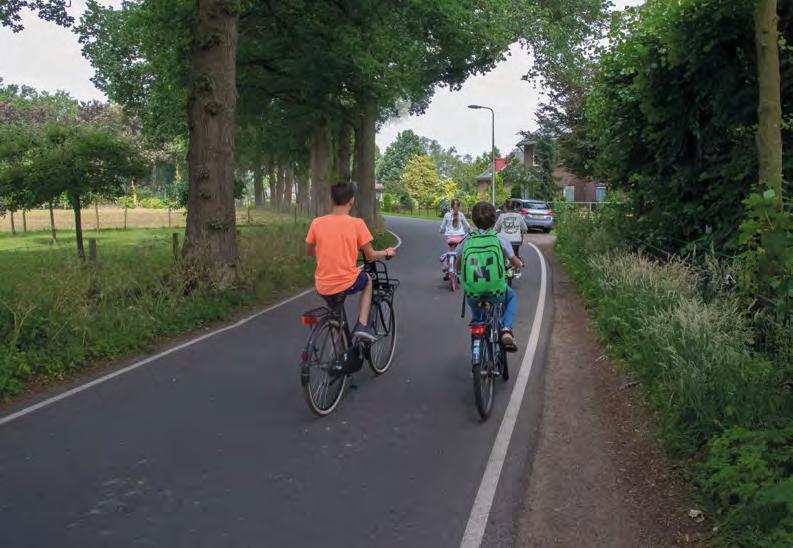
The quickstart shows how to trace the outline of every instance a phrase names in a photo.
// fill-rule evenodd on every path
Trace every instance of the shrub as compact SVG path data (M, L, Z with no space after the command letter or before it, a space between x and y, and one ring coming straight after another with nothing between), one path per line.
M393 194L389 193L383 193L383 205L382 207L384 212L392 212L394 209L397 202L396 198Z
M755 548L793 546L793 426L780 429L750 430L743 428L734 428L714 439L710 446L708 457L701 469L699 485L710 502L722 515L723 523L721 535L725 544Z
M146 209L164 209L167 207L165 202L161 199L156 197L149 197L143 199L139 201L139 207Z
M116 199L115 202L118 206L125 208L129 208L130 209L135 208L135 204L133 198L130 196L123 196Z

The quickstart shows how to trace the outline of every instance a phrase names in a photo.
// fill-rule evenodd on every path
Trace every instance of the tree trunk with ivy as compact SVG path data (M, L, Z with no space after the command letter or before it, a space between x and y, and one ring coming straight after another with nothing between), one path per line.
M758 127L756 139L758 154L759 179L761 184L775 191L778 208L782 206L783 151L781 127L782 117L780 75L780 65L778 41L777 0L758 0L755 15L755 33L757 57L758 94Z
M350 126L346 120L340 123L337 136L335 164L334 174L338 181L350 181L352 176L350 163L351 157L351 135ZM333 183L338 182L334 179Z
M76 242L78 257L84 261L85 257L81 211L82 206L81 199L79 195L70 196L70 201L74 212L75 228Z
M291 209L292 199L294 187L294 171L291 163L286 165L284 177L284 185L282 201L282 208L286 211Z
M197 12L190 62L191 85L188 106L189 144L188 151L189 188L187 223L183 257L189 265L196 267L192 272L198 283L209 282L216 286L225 286L233 282L236 276L237 251L234 194L234 165L236 89L236 54L238 35L239 0L196 0Z
M254 188L255 205L257 208L262 206L264 202L263 172L262 162L257 161L254 167L254 176L253 180Z
M285 182L285 172L283 164L277 164L276 169L276 188L274 204L275 208L279 211L283 211L284 201L283 201Z
M315 216L324 215L330 211L329 181L330 145L327 129L324 125L318 125L312 134L311 143L311 206L312 212Z
M355 127L355 170L354 177L358 184L357 206L358 214L370 228L374 228L375 214L375 143L377 112L373 106L365 106L364 111Z
M276 198L276 188L275 169L275 165L273 161L269 161L267 165L268 184L269 188L270 204L270 209L275 210Z

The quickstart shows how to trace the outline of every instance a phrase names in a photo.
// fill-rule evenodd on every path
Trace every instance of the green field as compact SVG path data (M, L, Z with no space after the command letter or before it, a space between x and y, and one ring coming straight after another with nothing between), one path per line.
M314 260L305 256L304 239L309 220L268 213L259 224L239 226L239 282L234 289L219 291L186 291L172 251L172 229L111 230L85 234L97 240L97 262L80 261L76 256L73 234L61 233L57 244L52 245L46 231L15 236L0 234L0 398L7 398L23 391L33 384L61 379L89 365L116 359L151 348L159 342L198 327L229 318L240 310L270 303L312 285ZM376 244L383 247L392 238L380 236Z

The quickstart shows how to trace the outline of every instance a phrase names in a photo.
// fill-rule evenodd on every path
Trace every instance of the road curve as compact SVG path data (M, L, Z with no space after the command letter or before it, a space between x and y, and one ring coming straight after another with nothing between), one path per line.
M134 370L0 425L0 547L305 547L459 547L524 354L511 357L512 380L498 386L496 409L488 422L479 422L473 403L466 321L460 318L461 293L450 294L441 281L438 257L444 248L435 222L389 217L388 224L404 241L397 258L388 264L392 275L402 280L396 299L399 329L396 359L388 373L376 379L365 369L355 377L359 389L349 391L333 415L319 420L307 410L299 384L299 354L307 333L298 320L300 312L317 304L314 294L298 298L244 324L171 353ZM481 546L510 546L528 475L541 404L545 346L551 327L550 296L545 296L545 313L538 327L539 346L491 509ZM525 245L526 273L516 284L519 300L516 336L525 350L539 299L541 256Z

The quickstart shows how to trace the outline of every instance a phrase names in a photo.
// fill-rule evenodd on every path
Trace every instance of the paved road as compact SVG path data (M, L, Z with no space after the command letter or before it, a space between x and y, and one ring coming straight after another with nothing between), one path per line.
M349 391L334 415L319 420L309 413L299 388L298 358L306 333L297 320L301 311L315 305L316 297L310 294L250 321L0 426L0 546L7 548L40 547L307 547L459 547L523 354L512 359L513 380L499 388L495 413L486 424L479 421L473 404L466 321L460 319L460 296L443 289L437 258L443 248L434 223L409 219L389 219L389 225L404 240L399 256L389 264L392 273L403 281L396 298L400 327L396 360L387 374L376 379L365 369L356 377L360 389ZM525 485L539 409L544 360L536 360L498 488L483 546L510 546ZM518 282L519 314L516 330L522 348L526 346L538 299L540 260L529 247L526 275Z

